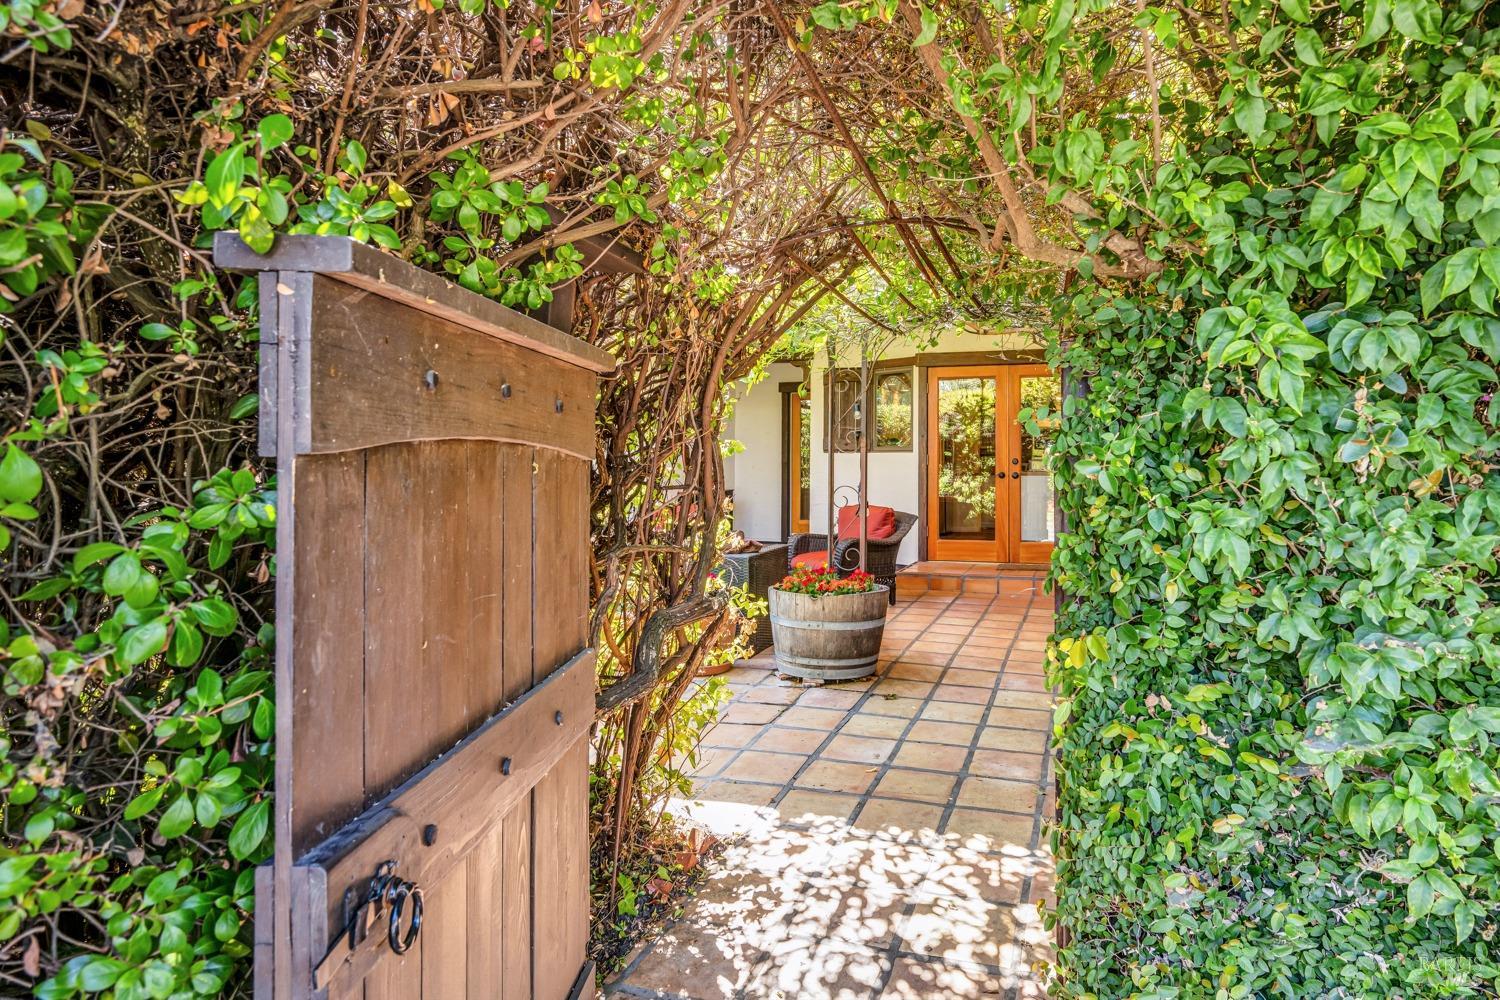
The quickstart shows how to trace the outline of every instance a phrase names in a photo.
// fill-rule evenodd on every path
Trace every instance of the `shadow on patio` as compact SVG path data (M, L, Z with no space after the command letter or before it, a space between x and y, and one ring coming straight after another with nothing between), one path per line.
M1052 602L1035 574L1004 574L991 594L935 593L901 601L890 613L877 678L822 687L793 685L777 679L768 650L726 675L735 693L720 723L706 738L694 800L680 809L730 843L719 869L663 935L642 945L606 991L610 996L715 1000L789 997L840 1000L1043 997L1041 963L1050 957L1051 936L1043 927L1037 904L1051 899L1053 867L1041 826L1053 808L1049 757L1050 701L1042 677L1045 639L1052 629Z

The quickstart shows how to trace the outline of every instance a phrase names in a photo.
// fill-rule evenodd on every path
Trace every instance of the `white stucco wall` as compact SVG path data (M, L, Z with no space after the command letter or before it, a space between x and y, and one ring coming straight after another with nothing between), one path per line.
M742 444L744 451L725 459L726 486L734 491L734 527L750 538L763 541L782 541L782 441L784 416L779 385L784 382L801 382L803 370L794 364L770 364L765 379L752 385L741 384L736 393L736 402L725 436Z
M778 383L801 379L801 369L790 365L776 365L765 380L740 392L729 435L743 443L746 451L725 462L735 494L735 527L750 537L763 540L780 540L783 480L781 470L782 413ZM870 503L921 515L919 440L914 430L914 443L908 452L870 452L868 491ZM829 455L823 449L825 355L814 359L810 380L812 449L810 525L812 531L827 531ZM942 363L941 354L995 351L995 363L1003 360L1005 350L1035 350L1039 345L1026 336L994 337L961 332L944 334L934 346L919 349L902 341L883 351L883 358L920 355L926 364ZM851 497L859 475L858 454L839 453L833 485L851 487L840 494ZM926 415L926 370L914 369L913 427L919 428ZM919 520L905 538L897 560L904 564L917 561L924 524ZM841 367L859 363L852 353L838 358Z

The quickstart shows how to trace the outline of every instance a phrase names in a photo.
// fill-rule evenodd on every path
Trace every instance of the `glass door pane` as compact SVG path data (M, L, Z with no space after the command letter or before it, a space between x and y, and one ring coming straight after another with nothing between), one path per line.
M1024 543L1037 542L1056 543L1055 501L1049 463L1053 443L1060 420L1062 400L1060 377L1050 374L1042 376L1024 376L1020 378L1019 408L1037 413L1043 410L1047 411L1044 418L1036 420L1039 433L1032 435L1024 424L1020 428L1020 541Z
M934 429L937 473L936 536L937 542L996 542L996 378L980 376L974 377L940 377L936 379L936 425Z

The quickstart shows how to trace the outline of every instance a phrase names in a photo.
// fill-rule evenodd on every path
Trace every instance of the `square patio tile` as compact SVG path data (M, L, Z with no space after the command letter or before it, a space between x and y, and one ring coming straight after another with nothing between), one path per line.
M779 785L753 783L733 780L714 780L695 783L693 792L694 798L705 802L734 803L751 806L768 806L781 789Z
M888 679L879 682L874 689L878 696L892 696L919 699L925 698L932 689L933 685L929 682Z
M975 752L970 765L970 772L981 776L1037 782L1046 776L1047 757L1041 755L1002 750L981 749Z
M1033 816L959 808L952 811L942 832L952 835L966 848L973 851L988 853L1018 849L1029 852L1034 824Z
M971 724L933 721L917 721L913 725L906 738L914 741L945 743L952 745L968 746L972 743L977 727Z
M826 759L850 761L862 763L877 764L882 763L890 757L897 745L897 740L841 735L833 739L820 755Z
M752 745L753 750L805 754L815 751L827 736L826 732L808 729L797 729L776 726L764 728Z
M847 710L855 706L861 697L861 692L834 687L816 687L805 690L797 701L798 707L809 707Z
M950 963L976 963L993 966L1000 964L1002 947L1025 943L1022 937L1030 932L1016 917L1013 907L976 898L962 899L948 897L917 903L912 913L903 920L899 928L905 946L911 951Z
M768 783L785 784L806 760L806 756L750 750L741 753L737 759L720 773L722 777L727 778Z
M1026 708L1016 708L997 705L989 711L988 725L1023 729L1045 733L1050 732L1052 725L1052 713Z
M721 718L723 723L732 724L746 724L759 725L767 723L775 719L782 709L776 705L749 702L736 698L728 706Z
M1004 990L998 977L987 971L951 966L944 963L905 957L899 957L880 1000L996 1000L1003 995Z
M897 893L909 896L928 880L929 876L948 856L949 851L915 842L902 843L888 837L865 836L862 831L854 831L829 848L825 857L825 870L808 880L813 886L857 887L874 892Z
M617 983L666 996L691 998L695 1000L736 1000L768 953L747 935L723 935L715 927L678 924L667 929L644 955L634 969Z
M983 705L952 702L942 702L934 701L926 705L922 710L920 716L921 720L926 721L969 723L979 723L984 717L986 709Z
M1049 737L1044 729L1015 729L987 726L980 730L978 746L990 750L1000 750L1039 754L1046 752Z
M857 796L793 788L776 806L784 821L801 822L813 819L847 819L859 802Z
M777 721L778 725L795 727L830 732L843 720L846 714L845 710L809 707L801 701L796 705L783 711Z
M789 705L797 701L802 692L799 687L762 684L750 689L736 699L750 702L779 705Z
M738 748L747 745L762 730L760 725L724 723L722 722L716 725L705 734L702 743L708 747L723 747Z
M957 803L960 807L990 809L1029 814L1034 811L1040 791L1036 784L983 777L970 777L963 780L960 786Z
M870 714L910 718L918 712L922 704L920 700L908 697L900 697L882 694L878 692L860 707L860 714Z
M848 718L840 730L841 735L850 735L889 738L899 738L905 731L909 720L901 716L892 716L861 713Z
M942 683L946 685L956 685L979 688L987 690L993 688L995 681L995 672L957 667L952 667L942 677Z
M857 795L866 792L874 781L878 772L878 766L862 763L851 763L820 759L812 762L796 779L796 787L824 791L848 793Z
M892 763L897 766L955 774L963 769L970 750L966 747L932 743L906 742L899 747Z
M914 663L902 661L893 664L887 676L894 679L901 679L917 681L934 682L943 676L944 668L939 665Z
M773 1000L796 998L800 1000L863 1000L877 995L891 962L889 956L877 950L835 939L821 938L791 938L771 948L770 955L745 992L745 996Z
M692 772L695 777L706 777L711 776L721 769L733 756L736 751L731 748L706 748L699 751L697 757L697 764Z
M825 937L874 949L883 949L891 944L903 912L915 897L913 891L881 883L873 884L850 881L841 883L820 883L805 887L799 900L800 910L791 920L788 938Z
M962 847L950 851L930 873L914 893L917 898L928 900L943 898L967 899L976 898L993 902L1014 904L1022 901L1027 881L1040 866L1030 855L1012 856L979 851Z
M1050 713L1053 707L1053 701L1050 693L1042 692L1027 692L1002 689L996 692L992 700L994 705L1006 707L1045 711Z
M988 705L991 694L991 689L942 683L936 686L931 695L932 701L962 703L982 708Z
M881 797L909 799L941 804L946 803L950 797L955 783L955 778L935 773L901 768L891 768L877 783L873 795Z
M935 833L940 825L944 808L938 805L871 798L854 818L854 827L877 833L882 833L904 840L926 833Z

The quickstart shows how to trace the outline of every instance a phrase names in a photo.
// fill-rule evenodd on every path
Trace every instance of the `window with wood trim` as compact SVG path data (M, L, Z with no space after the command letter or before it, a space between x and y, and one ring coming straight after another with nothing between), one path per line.
M853 368L835 369L831 382L834 407L833 426L837 449L841 452L856 452L859 448L860 421L867 409L871 416L871 452L911 451L914 440L913 428L914 380L912 369L877 368L871 373L869 385L862 399L860 392L860 372ZM822 445L824 452L828 450L828 432L825 426ZM825 389L831 381L825 376Z

